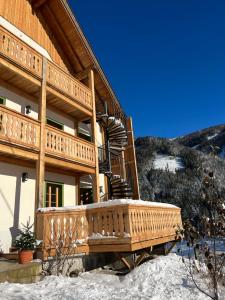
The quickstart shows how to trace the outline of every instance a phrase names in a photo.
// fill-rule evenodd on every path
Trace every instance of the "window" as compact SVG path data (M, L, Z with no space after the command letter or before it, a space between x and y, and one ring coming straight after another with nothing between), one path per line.
M1 96L0 97L0 105L5 105L6 98Z
M88 141L91 142L92 140L90 135L82 134L84 133L79 132L78 135L79 137Z
M63 205L63 185L62 183L50 182L46 182L45 202L45 207L62 207Z
M52 119L48 118L47 117L46 123L49 125L61 130L65 129L64 128L63 124Z

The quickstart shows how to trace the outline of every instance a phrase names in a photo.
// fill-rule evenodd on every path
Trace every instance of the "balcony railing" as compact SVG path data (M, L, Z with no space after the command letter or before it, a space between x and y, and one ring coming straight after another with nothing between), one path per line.
M0 105L0 139L6 142L17 144L27 147L31 147L37 149L39 148L39 144L40 128L39 122L32 119L28 117L22 115L14 111L4 107Z
M42 56L26 44L16 37L7 31L0 27L0 52L9 59L18 64L22 67L33 73L35 75L39 77L43 76L42 75Z
M42 79L42 56L36 51L14 35L10 33L0 26L0 53L6 57L9 60L23 68L29 71L34 75ZM76 101L87 109L92 110L92 98L90 89L68 73L66 72L55 64L47 60L47 83L51 86L72 99L74 101Z
M50 84L60 91L61 91L73 99L75 99L81 104L89 108L90 109L92 109L92 101L91 92L89 88L88 88L73 77L60 68L54 64L50 62L48 62L47 73L47 80L48 84Z
M45 258L50 255L54 255L59 239L65 249L71 248L70 251L75 246L74 253L84 252L108 252L125 251L131 251L175 240L177 233L177 229L182 226L180 208L168 206L156 206L149 203L141 205L131 204L127 204L113 205L113 203L109 206L94 208L86 208L81 206L76 209L68 210L61 208L59 210L41 211L37 212L37 238L43 241L41 250Z
M81 139L47 125L46 128L46 153L47 153L59 156L63 158L75 160L86 164L94 166L95 164L95 149L93 144L85 141Z
M0 105L0 140L6 143L15 144L22 147L28 148L28 150L33 149L39 151L40 141L40 123L32 118L25 116L15 111ZM67 133L54 128L46 124L46 146L45 148L46 154L50 154L56 157L74 161L91 166L95 166L95 149L93 144L75 136L73 136Z

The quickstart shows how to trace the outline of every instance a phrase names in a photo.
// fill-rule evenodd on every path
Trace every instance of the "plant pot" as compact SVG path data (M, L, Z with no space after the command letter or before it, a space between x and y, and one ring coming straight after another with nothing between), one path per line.
M33 250L20 250L18 253L18 258L19 264L25 264L31 262L33 259Z

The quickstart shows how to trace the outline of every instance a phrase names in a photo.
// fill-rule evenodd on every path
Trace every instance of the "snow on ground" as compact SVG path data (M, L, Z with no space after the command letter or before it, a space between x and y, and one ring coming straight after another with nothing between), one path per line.
M182 160L180 157L177 157L165 155L161 155L157 154L155 157L153 164L154 169L156 169L167 170L167 169L171 172L175 173L177 171L175 170L183 169L184 167Z
M196 289L188 274L184 264L182 262L182 258L173 253L167 256L162 256L147 262L135 269L124 277L120 277L113 275L90 272L80 274L77 278L59 277L53 276L47 277L42 281L38 283L25 285L4 283L0 285L0 300L34 300L38 299L53 300L81 300L93 299L116 300L137 300L141 299L164 300L204 300L209 299ZM225 291L220 299L225 300Z

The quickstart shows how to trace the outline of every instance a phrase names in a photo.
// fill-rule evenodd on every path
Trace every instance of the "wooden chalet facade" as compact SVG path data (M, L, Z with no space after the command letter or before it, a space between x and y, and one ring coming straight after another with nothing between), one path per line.
M66 1L62 0L1 0L0 5L0 215L0 241L4 251L8 251L20 225L31 218L41 239L46 240L46 215L62 214L71 216L71 212L60 212L36 213L37 208L48 207L62 207L99 202L117 198L128 198L139 199L139 193L132 123L131 119L126 117L115 95ZM163 241L174 239L175 234L174 226L180 222L178 209L173 220L173 211L169 218L170 232ZM128 228L133 220L121 219L129 215L129 207L122 207L118 215L120 226ZM148 222L152 215L145 210L139 216L134 213L132 218ZM101 210L108 226L113 223L113 216ZM144 231L145 224L133 230L142 230L142 240L136 237L135 244L139 239L142 243L146 238ZM104 246L98 248L95 240L95 249L86 248L85 252L103 251ZM84 213L82 210L74 211L74 216L79 215L79 220ZM124 247L120 250L131 250L130 246ZM97 230L93 226L91 234ZM115 233L115 227L109 230ZM163 218L163 211L158 215ZM151 230L146 228L151 236ZM109 252L110 240L107 247ZM126 239L125 243L131 243Z

